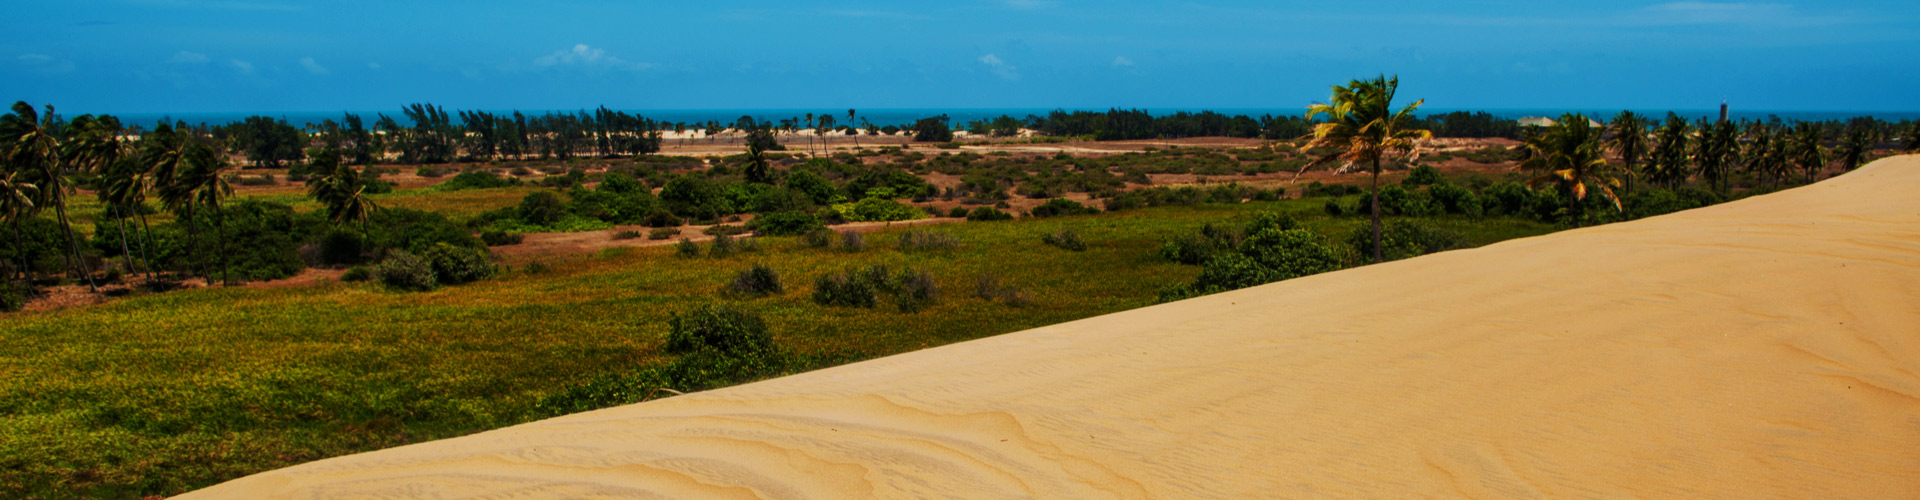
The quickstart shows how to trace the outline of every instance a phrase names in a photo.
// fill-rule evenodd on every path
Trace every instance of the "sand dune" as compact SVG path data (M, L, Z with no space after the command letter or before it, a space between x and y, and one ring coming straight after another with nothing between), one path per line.
M1901 156L1817 185L1670 216L1580 230L1333 273L952 345L750 385L558 418L460 438L314 462L230 482L180 498L1668 498L1920 498L1920 159Z

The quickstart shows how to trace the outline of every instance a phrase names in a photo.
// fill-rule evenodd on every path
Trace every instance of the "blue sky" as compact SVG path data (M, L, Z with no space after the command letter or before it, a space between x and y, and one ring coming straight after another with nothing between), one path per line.
M624 109L1025 107L1292 108L1325 97L1327 85L1383 72L1401 76L1404 95L1444 108L1707 108L1725 98L1749 109L1920 111L1920 22L1911 0L1742 3L1673 2L1450 1L1403 2L959 0L940 2L871 2L357 1L28 0L10 5L0 25L0 98L56 103L66 113L383 110L422 100L462 109L564 109L601 105Z

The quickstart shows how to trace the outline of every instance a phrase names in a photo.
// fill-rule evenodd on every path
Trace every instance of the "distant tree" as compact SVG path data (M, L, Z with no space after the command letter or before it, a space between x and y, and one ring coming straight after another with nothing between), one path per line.
M1920 152L1920 120L1914 120L1908 127L1904 136L1905 146L1904 150L1909 153Z
M1850 171L1871 159L1871 149L1877 139L1875 130L1865 126L1853 126L1848 129L1846 137L1838 149L1837 154L1845 170Z
M1747 171L1758 178L1777 184L1787 175L1784 142L1769 123L1756 121L1748 125L1746 133L1745 151L1741 154Z
M827 142L825 133L832 130L835 126L836 122L835 118L829 114L821 114L816 117L816 121L817 125L814 129L814 135L821 137L822 154L830 153L830 148Z
M1655 131L1655 146L1647 172L1650 181L1661 183L1669 189L1686 180L1689 175L1688 167L1690 163L1689 146L1689 136L1691 129L1688 122L1677 114L1669 112L1664 124Z
M1724 195L1727 191L1727 177L1732 166L1738 164L1738 127L1733 122L1724 120L1711 123L1703 120L1695 126L1700 132L1700 136L1696 143L1694 158L1699 174L1714 185L1716 189Z
M26 181L26 173L18 170L8 169L0 169L0 220L4 220L11 226L15 244L15 256L19 261L17 270L25 282L30 283L33 279L27 252L23 251L25 240L20 226L22 221L31 216L36 209L34 200L38 195L38 186Z
M255 168L280 168L284 163L299 161L302 157L302 149L306 140L298 129L281 120L265 116L250 116L241 121L226 125L222 128L233 149L242 153Z
M1647 149L1647 132L1648 124L1646 118L1631 111L1620 111L1608 125L1608 130L1613 134L1608 143L1611 148L1620 155L1624 164L1623 176L1625 181L1625 190L1630 193L1632 189L1632 180L1639 172L1637 166Z
M1818 124L1810 122L1796 122L1793 129L1789 157L1794 164L1805 171L1807 183L1816 182L1818 171L1826 165L1828 150L1822 145L1823 137L1822 132Z
M1425 100L1418 100L1397 111L1391 107L1399 86L1397 76L1391 79L1382 75L1372 80L1353 80L1344 86L1333 86L1329 103L1309 105L1305 118L1311 121L1324 114L1330 121L1315 125L1311 140L1304 149L1327 147L1335 150L1303 166L1301 171L1336 160L1345 162L1341 170L1356 164L1370 164L1372 176L1371 213L1371 226L1373 237L1373 263L1382 262L1379 192L1379 178L1382 160L1399 151L1410 156L1417 151L1419 141L1430 139L1432 135L1430 131L1408 127L1414 118L1413 113Z
M953 132L949 125L950 120L947 115L943 114L938 116L924 118L917 120L913 127L913 140L917 142L949 142L953 140Z
M771 169L763 148L759 141L748 141L746 152L747 162L744 174L747 181L753 183L771 183Z
M851 126L856 124L856 110L851 108L847 110L847 123ZM858 141L859 134L853 134L856 148L857 149L861 147Z
M1593 128L1589 119L1579 114L1568 113L1562 116L1559 121L1528 140L1526 146L1531 153L1527 159L1518 164L1518 169L1534 172L1536 176L1527 182L1531 188L1552 183L1567 193L1568 213L1577 228L1583 223L1582 202L1593 186L1619 209L1621 205L1612 188L1620 185L1613 168L1605 159L1600 130Z

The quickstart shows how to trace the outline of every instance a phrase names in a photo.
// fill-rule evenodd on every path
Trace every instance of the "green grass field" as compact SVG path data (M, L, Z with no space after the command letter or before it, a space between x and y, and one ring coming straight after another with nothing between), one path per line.
M797 238L767 238L764 251L720 259L679 257L668 247L624 249L555 260L553 270L535 275L518 270L492 280L422 293L391 292L374 283L333 283L289 289L203 289L133 297L99 306L6 317L0 331L0 498L124 498L175 494L252 473L322 458L471 433L537 419L532 403L560 389L667 359L660 350L670 314L707 301L728 300L765 316L781 345L794 351L866 359L1151 305L1159 289L1190 279L1200 268L1166 262L1155 254L1165 239L1209 223L1241 221L1264 209L1295 213L1309 228L1337 242L1365 219L1325 217L1319 199L1156 208L1089 216L935 226L961 240L957 249L907 253L895 249L898 230L868 235L869 249L858 254L804 247ZM890 308L848 309L822 307L808 300L815 275L873 263L931 271L942 291L939 305L908 315ZM379 198L383 205L438 210L459 218L515 201L525 192L508 189L432 194L408 190ZM1475 245L1551 232L1552 226L1508 218L1437 218L1434 225L1459 232ZM728 299L720 290L733 274L758 262L780 272L786 293L761 299ZM1032 295L1032 305L1021 308L973 297L975 278L990 270ZM1041 235L1071 226L1092 246L1082 253L1041 244Z

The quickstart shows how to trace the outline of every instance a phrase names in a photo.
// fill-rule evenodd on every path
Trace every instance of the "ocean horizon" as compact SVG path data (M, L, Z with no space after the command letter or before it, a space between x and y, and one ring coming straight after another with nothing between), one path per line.
M251 116L270 116L300 127L319 124L326 120L339 121L345 113L359 115L369 128L381 113L404 123L406 119L397 107L391 110L217 112L139 113L112 113L128 126L183 122L193 125L218 125L240 121ZM856 110L858 118L879 126L905 126L919 119L944 114L956 125L1005 116L1024 118L1030 115L1044 116L1054 110L1105 112L1105 108L892 108L888 109ZM743 116L752 116L755 120L776 122L829 110L792 109L611 109L666 122L694 124L717 121L726 126ZM1885 121L1896 122L1920 119L1920 111L1749 110L1730 107L1729 118L1736 120L1769 120L1776 117L1785 121L1826 121L1868 116ZM1557 117L1567 113L1577 113L1604 122L1622 109L1568 108L1423 108L1416 113L1422 117L1459 111L1488 113L1498 117L1513 119L1525 117ZM1304 114L1304 108L1125 108L1112 109L1140 109L1156 116L1211 111L1231 116L1242 115L1253 117ZM1633 112L1661 119L1670 111L1689 119L1718 117L1718 108L1675 109L1629 108ZM553 112L591 112L591 109L517 110L529 116ZM834 113L838 125L846 125L844 109ZM512 114L512 109L483 109L495 114ZM448 108L455 121L459 122L456 109Z

